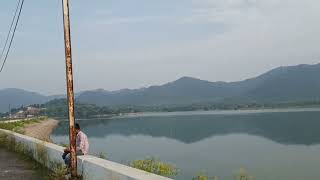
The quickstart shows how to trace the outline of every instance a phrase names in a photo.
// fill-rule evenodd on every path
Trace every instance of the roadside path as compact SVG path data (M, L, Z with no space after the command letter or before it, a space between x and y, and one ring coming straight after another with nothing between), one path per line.
M58 121L53 119L47 119L49 120L42 121L39 123L32 124L26 125L23 129L25 135L32 137L48 142L52 142L52 139L51 141L50 136L52 132L58 124Z
M41 180L42 178L37 175L35 171L31 170L28 170L28 163L19 159L16 154L9 152L6 150L0 147L0 179L3 180Z

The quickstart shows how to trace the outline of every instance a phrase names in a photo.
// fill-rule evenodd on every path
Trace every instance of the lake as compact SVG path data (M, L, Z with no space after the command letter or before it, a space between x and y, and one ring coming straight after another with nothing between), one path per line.
M299 180L303 179L314 180L320 179L320 110L314 109L294 110L251 111L192 112L168 113L151 113L106 119L78 120L83 130L89 136L90 146L90 154L106 153L109 160L125 164L129 164L133 160L153 157L175 165L180 169L180 175L175 179L190 180L200 172L205 172L211 176L216 176L227 179L238 172L240 168L244 168L258 180ZM63 120L51 136L56 143L68 143L68 122Z

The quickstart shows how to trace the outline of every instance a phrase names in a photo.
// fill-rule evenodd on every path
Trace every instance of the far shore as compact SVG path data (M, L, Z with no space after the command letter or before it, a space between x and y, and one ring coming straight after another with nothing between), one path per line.
M91 120L98 119L96 120L103 119L121 119L123 118L142 117L167 116L186 115L234 115L262 113L289 112L302 112L306 111L307 112L320 111L320 107L316 106L318 107L296 107L274 108L260 108L244 109L222 110L205 110L183 111L174 111L166 112L168 111L142 112L128 113L124 113L109 115L101 115L92 117L82 118L77 118L77 121L81 121L90 119ZM68 121L68 117L60 117L54 119L60 119L60 121Z
M182 111L162 112L146 112L128 113L124 113L120 115L112 117L113 118L120 118L135 117L139 117L160 116L181 115L218 115L239 114L245 114L264 113L285 112L303 112L305 111L309 112L316 111L320 111L320 107L290 107L286 108L267 108L247 109L227 110L210 110L206 111L204 110L186 111Z

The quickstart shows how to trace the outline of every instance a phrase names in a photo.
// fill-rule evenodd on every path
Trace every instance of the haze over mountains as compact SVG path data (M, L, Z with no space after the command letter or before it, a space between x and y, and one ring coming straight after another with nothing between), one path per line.
M184 77L172 82L163 85L131 90L127 89L116 91L97 90L80 92L77 96L78 102L94 104L101 106L131 105L146 106L173 105L199 103L220 103L224 102L235 103L239 103L258 102L262 103L275 102L293 102L314 101L320 99L320 63L313 65L301 65L284 67L280 67L254 78L236 82L211 82L190 77ZM8 111L9 103L13 107L17 107L22 105L39 104L64 96L59 95L55 96L45 96L40 94L17 89L4 89L0 91L0 112Z

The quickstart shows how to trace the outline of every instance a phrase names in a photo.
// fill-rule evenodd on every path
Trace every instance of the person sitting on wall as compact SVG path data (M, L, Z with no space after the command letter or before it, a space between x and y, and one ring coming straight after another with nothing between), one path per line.
M77 133L76 140L76 154L79 155L87 155L89 150L89 144L88 139L86 134L82 132L79 124L77 122L75 125L76 135ZM62 157L66 165L69 167L71 166L71 161L70 148L66 148L63 153Z

